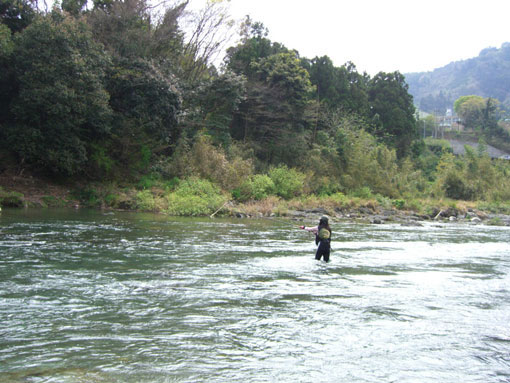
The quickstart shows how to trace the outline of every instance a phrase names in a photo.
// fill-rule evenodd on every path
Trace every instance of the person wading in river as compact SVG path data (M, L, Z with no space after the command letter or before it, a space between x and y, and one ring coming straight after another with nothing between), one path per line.
M315 227L300 226L300 228L306 230L315 234L315 241L318 246L315 257L316 260L320 260L322 256L326 262L329 262L331 246L331 236L332 232L328 222L328 217L324 216L320 218L319 225Z

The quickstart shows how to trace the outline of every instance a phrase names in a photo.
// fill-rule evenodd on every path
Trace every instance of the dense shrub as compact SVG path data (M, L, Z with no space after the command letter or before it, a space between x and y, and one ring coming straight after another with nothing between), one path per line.
M0 206L7 207L23 207L24 203L22 194L17 192L12 192L4 191L0 186Z
M244 201L252 199L255 200L261 200L266 198L270 195L274 193L275 189L275 185L272 179L268 175L262 174L257 174L248 179L240 186L238 198L240 201Z
M469 187L458 172L453 171L449 170L444 176L443 181L443 189L446 197L454 199L459 199L468 200L472 199L474 195L474 191Z
M137 209L144 211L154 211L156 207L155 199L153 193L149 190L144 190L137 193L135 198Z
M285 199L289 199L296 196L302 194L304 185L305 178L304 174L294 169L288 167L284 165L281 166L272 168L269 171L269 178L273 181L275 189L274 188L275 194Z
M211 214L220 207L227 199L222 195L220 189L210 181L197 178L189 178L180 182L174 191L167 195L168 204L168 208L167 212L172 215L198 216Z
M194 144L190 146L187 140L183 139L180 142L172 158L165 163L161 161L157 169L167 177L174 176L185 178L193 176L208 180L220 186L225 190L232 190L237 188L253 173L253 166L251 160L242 158L235 153L232 158L228 158L225 152L222 148L213 145L210 137L206 135L200 135L196 137Z

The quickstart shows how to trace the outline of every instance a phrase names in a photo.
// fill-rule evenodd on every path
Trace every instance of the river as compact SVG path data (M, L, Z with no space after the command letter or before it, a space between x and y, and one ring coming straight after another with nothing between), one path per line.
M315 261L313 238L287 221L276 219L224 219L172 218L161 215L83 210L5 210L0 213L0 382L88 382L378 382L510 382L510 228L454 224L425 223L422 227L333 223L333 251L330 264Z

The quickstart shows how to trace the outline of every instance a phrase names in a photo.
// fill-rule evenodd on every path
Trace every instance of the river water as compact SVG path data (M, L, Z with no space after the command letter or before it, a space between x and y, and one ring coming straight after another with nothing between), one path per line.
M5 210L0 215L0 382L416 382L510 382L510 228L432 223L419 227L333 223L334 241L331 263L314 261L315 247L311 235L282 220L185 219L138 213L107 213L85 210Z

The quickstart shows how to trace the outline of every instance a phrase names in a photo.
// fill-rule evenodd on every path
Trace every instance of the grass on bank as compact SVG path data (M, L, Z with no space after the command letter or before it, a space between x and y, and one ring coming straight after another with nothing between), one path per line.
M268 195L263 198L240 201L235 199L233 195L222 190L212 182L196 178L190 178L185 180L173 180L172 183L156 182L151 183L149 188L141 189L140 186L123 187L113 184L105 185L101 184L91 185L74 192L74 196L82 207L128 210L160 213L176 216L208 216L218 211L217 216L278 216L283 217L289 215L294 211L310 211L319 210L331 216L355 211L376 214L389 210L411 212L424 217L433 218L442 211L460 216L475 210L490 213L510 214L510 203L496 202L455 200L447 198L421 198L417 197L405 198L391 198L378 194L374 194L367 188L347 194L337 192L330 195L319 196L314 194L298 196L288 199L275 195Z

